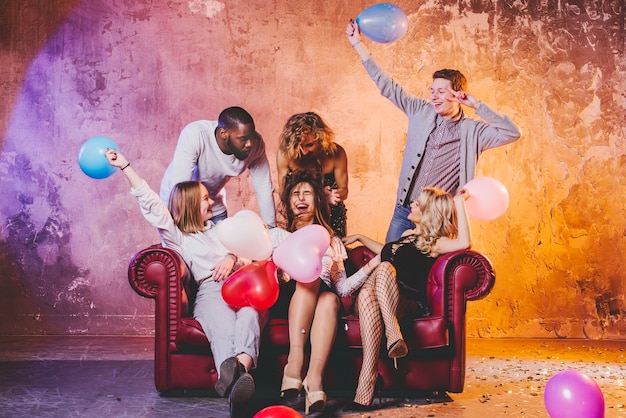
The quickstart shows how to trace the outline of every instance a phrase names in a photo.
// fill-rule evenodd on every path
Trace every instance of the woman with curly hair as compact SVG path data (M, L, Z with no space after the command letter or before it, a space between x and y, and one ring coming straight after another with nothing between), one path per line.
M286 174L297 169L313 170L321 175L327 202L330 207L330 223L333 230L338 236L342 237L346 235L346 208L343 202L348 198L348 177L347 158L345 150L334 141L335 136L333 132L320 116L313 112L293 114L285 124L279 138L279 148L276 162L277 166L279 190L281 191Z
M381 263L370 275L359 290L356 307L359 318L363 352L363 360L354 401L344 407L344 411L364 411L370 409L375 390L381 390L384 383L377 371L383 328L386 336L387 355L394 360L408 355L408 349L401 332L398 320L406 316L421 317L430 315L426 294L427 277L438 255L469 248L471 244L471 233L464 202L469 195L464 188L454 198L448 193L435 187L425 187L416 201L411 203L408 220L415 224L415 228L405 231L399 240L384 245L360 234L344 237L343 242L347 245L358 241L380 256Z

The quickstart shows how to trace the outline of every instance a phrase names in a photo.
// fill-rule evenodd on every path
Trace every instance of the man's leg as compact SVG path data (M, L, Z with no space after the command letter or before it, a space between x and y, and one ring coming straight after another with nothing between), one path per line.
M416 226L411 222L407 218L410 212L410 208L399 205L396 205L394 211L387 234L385 242L390 242L398 240L406 230L414 228Z

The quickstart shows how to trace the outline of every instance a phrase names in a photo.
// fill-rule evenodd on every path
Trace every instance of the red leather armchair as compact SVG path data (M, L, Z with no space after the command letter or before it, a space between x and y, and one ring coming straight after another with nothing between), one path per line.
M408 356L399 360L397 371L383 349L378 369L385 381L384 392L433 391L462 392L465 378L466 302L483 298L491 291L495 282L495 274L490 260L477 252L468 250L451 253L439 257L431 270L427 289L432 316L407 321L401 325L409 350ZM139 295L155 299L155 387L160 392L184 389L213 389L218 377L208 341L199 323L193 319L192 310L197 287L185 263L178 253L155 244L138 252L129 263L128 276L131 286ZM351 391L355 390L362 357L358 317L349 314L340 319L334 349L326 369L324 386L327 391ZM286 316L278 314L272 317L264 330L258 368L253 371L257 380L264 379L264 385L275 385L278 392L288 351L288 328ZM348 271L362 265L373 255L364 246L349 250ZM353 297L341 299L346 311L350 313Z

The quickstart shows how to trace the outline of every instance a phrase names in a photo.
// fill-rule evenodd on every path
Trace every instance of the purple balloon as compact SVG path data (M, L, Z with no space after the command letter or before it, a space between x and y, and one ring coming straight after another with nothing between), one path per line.
M581 372L574 370L566 370L553 375L548 381L544 393L544 402L550 418L603 418L605 411L605 403L603 395L597 383L589 376Z
M357 16L356 20L362 33L373 41L381 43L390 43L399 40L406 32L408 28L408 19L405 13L396 5L389 3L378 3L364 10Z

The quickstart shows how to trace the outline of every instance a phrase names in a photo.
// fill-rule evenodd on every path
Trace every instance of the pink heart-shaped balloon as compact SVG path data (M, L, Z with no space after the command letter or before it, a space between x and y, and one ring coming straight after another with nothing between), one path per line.
M281 268L295 280L305 283L311 282L318 278L322 269L321 259L328 248L330 244L330 237L328 231L323 227L319 225L308 225L296 231L286 238L274 251L273 256L273 260L277 267Z

